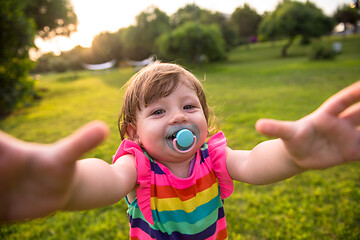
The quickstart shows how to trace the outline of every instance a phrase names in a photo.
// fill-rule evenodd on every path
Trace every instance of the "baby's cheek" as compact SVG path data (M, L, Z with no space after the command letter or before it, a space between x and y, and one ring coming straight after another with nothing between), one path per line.
M154 134L150 133L149 132L149 136L145 139L142 142L144 148L147 149L154 149L158 151L161 145L162 138L155 137Z

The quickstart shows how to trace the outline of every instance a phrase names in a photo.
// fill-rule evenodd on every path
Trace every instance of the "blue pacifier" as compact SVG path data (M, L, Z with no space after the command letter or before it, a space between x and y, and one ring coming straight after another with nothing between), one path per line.
M177 143L180 147L184 148L188 148L192 145L194 141L194 137L195 137L191 131L187 129L181 129L176 135Z
M198 140L199 135L199 131L196 125L189 125L185 126L178 126L170 128L167 134L167 142L169 147L178 152L183 153L189 152L194 147Z

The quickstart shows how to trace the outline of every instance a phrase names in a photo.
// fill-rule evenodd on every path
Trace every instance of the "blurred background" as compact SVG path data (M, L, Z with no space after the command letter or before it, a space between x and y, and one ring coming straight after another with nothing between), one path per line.
M196 63L224 61L231 50L241 45L249 49L251 45L260 42L271 41L274 45L278 41L284 40L280 55L286 58L288 49L297 37L301 37L301 44L308 45L313 40L325 35L340 35L345 36L359 32L359 0L353 0L273 1L185 1L131 1L59 0L55 1L39 0L11 1L1 0L0 69L1 90L0 105L1 116L8 114L17 106L36 97L36 92L33 87L34 84L28 74L71 71L85 69L98 69L136 65L143 65L156 58L166 61L175 61ZM340 51L341 46L337 45L334 50Z
M258 143L268 139L255 131L254 124L261 117L285 120L296 120L310 113L337 91L360 79L359 0L313 0L309 1L271 0L229 0L219 1L199 0L195 1L137 0L128 1L104 0L0 0L0 129L25 141L51 143L70 134L85 123L95 119L103 120L110 128L110 135L100 146L83 156L99 158L111 163L111 157L121 142L117 128L125 82L142 67L154 60L179 63L195 74L202 82L209 102L232 149L251 149ZM254 186L236 182L234 193L224 202L230 239L293 239L360 239L360 163L350 163L323 171L309 171L285 181L265 186ZM0 239L129 239L126 201L122 200L112 206L81 212L58 212L44 218L14 223L0 223Z

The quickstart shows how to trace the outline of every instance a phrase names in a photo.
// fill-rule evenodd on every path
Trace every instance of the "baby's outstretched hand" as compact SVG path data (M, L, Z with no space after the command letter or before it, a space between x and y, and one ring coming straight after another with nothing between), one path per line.
M70 187L72 183L75 170L75 162L81 155L95 147L104 140L108 132L107 126L101 122L95 121L84 126L73 134L51 145L46 145L24 142L0 131L0 222L6 220L41 217L59 209L66 200Z
M301 119L293 122L287 121L280 121L268 119L262 119L257 122L256 127L257 131L265 135L282 139L291 157L300 168L307 169L322 169L352 161L360 161L360 81L359 81L342 90L325 101L317 110Z

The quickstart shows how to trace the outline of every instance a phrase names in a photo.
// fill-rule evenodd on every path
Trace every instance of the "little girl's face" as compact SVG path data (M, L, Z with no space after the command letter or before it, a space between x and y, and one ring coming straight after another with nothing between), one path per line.
M195 90L180 82L176 89L169 96L162 98L146 107L142 106L141 111L138 111L136 115L136 126L133 130L133 139L140 143L155 160L166 163L167 162L180 162L192 158L195 153L201 146L204 143L207 136L207 122L200 102ZM180 153L169 147L167 133L170 127L179 126L189 126L190 130L194 124L199 130L199 137L196 144L192 150L187 153ZM185 78L181 80L187 81Z

